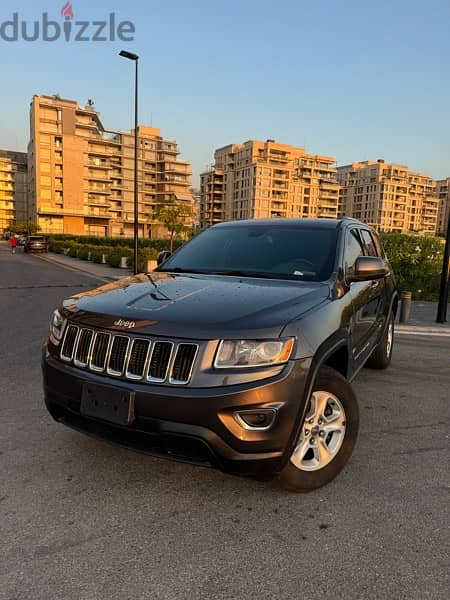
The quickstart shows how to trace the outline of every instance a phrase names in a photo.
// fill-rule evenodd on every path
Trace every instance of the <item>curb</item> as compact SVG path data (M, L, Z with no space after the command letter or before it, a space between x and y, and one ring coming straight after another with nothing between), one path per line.
M102 276L96 275L79 267L65 264L56 260L54 260L50 257L36 254L35 256L41 260L51 263L60 267L67 270L82 273L86 276L95 279L104 283L110 283L111 281L115 281L115 278L110 277L106 276ZM120 277L116 278L120 280Z
M395 328L395 333L402 335L417 335L421 336L444 337L450 337L450 327L446 326L442 327L437 326L433 326L409 325L397 325Z

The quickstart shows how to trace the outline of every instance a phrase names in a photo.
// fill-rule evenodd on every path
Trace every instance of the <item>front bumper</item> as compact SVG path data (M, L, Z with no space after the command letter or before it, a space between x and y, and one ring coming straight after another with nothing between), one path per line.
M261 381L238 385L208 388L177 387L128 382L102 376L63 364L44 349L42 364L46 407L51 415L58 421L83 432L154 455L190 463L216 467L226 472L263 478L270 478L280 471L289 456L289 449L306 401L307 380L310 364L310 359L291 361L279 375ZM82 389L84 383L95 383L135 391L135 418L131 426L123 426L86 416L80 413ZM276 417L272 426L266 430L247 430L240 426L233 417L235 410L258 409L276 406Z

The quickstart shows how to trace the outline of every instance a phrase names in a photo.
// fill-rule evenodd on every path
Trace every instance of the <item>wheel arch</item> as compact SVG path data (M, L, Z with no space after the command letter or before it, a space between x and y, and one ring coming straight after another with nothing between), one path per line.
M312 358L307 380L300 403L298 414L289 440L286 446L281 467L285 466L293 450L305 417L308 402L307 402L312 392L313 386L321 367L328 366L339 372L347 381L349 372L349 359L350 355L346 331L340 330L331 336L321 344Z

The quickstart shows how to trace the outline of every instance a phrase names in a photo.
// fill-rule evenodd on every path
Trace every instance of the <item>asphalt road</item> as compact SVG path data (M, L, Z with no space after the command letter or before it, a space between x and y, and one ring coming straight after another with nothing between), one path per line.
M448 599L450 584L449 552L450 338L397 337L392 367L384 372L363 370L354 384L361 404L361 432L353 458L344 471L330 486L308 495L288 494L270 485L225 475L217 471L155 459L88 438L53 422L43 406L40 370L40 344L46 334L51 311L63 297L94 284L94 280L22 254L9 255L0 243L0 599L14 600L281 599Z

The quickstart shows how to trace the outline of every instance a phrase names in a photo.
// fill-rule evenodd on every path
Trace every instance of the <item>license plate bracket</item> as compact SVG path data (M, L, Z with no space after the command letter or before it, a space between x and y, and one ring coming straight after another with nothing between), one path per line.
M82 394L80 406L80 413L86 416L100 419L109 422L125 426L131 425L135 417L134 413L135 393L131 391L104 385L97 384L85 383L82 388Z

